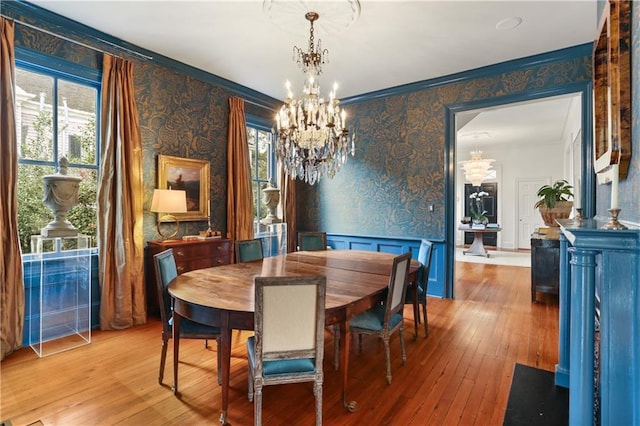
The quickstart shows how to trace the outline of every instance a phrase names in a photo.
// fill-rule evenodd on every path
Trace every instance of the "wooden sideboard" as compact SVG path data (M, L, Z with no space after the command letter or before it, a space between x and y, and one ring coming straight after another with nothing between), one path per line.
M231 239L218 239L194 240L179 240L149 241L147 247L146 289L147 311L149 316L159 316L158 298L157 296L155 270L153 264L153 256L169 248L173 249L178 275L193 270L217 266L226 265L231 262Z

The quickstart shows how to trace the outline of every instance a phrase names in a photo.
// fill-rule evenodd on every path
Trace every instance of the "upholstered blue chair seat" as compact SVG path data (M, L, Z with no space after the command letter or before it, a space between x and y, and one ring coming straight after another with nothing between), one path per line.
M352 327L375 331L382 331L386 308L384 305L377 305L349 320L349 325ZM397 324L403 320L403 316L400 314L394 314L390 319L389 329L393 329Z
M263 376L274 376L286 374L305 373L311 373L315 372L315 358L303 358L301 359L293 359L264 361L263 364ZM255 365L255 337L253 336L247 339L247 350L251 365Z
M236 262L240 263L245 262L249 262L263 259L263 255L262 240L258 239L253 239L251 240L246 240L236 241Z
M181 318L180 325L181 330L180 330L182 334L199 335L216 333L216 334L221 332L219 328L195 322L190 320L186 318ZM169 329L172 330L173 324L173 317L171 317L169 321Z

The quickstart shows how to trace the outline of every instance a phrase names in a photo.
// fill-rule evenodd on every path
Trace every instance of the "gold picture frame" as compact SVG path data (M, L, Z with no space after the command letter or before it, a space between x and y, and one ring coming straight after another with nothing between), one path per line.
M210 175L209 168L209 162L204 160L199 160L163 155L158 155L158 189L183 189L186 191L187 203L187 213L171 213L180 221L200 221L209 219L209 179ZM160 214L157 219L160 220Z

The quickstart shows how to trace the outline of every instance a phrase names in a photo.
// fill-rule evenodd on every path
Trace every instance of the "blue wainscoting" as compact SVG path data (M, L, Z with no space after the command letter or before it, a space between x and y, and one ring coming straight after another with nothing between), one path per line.
M374 251L397 254L401 254L411 250L413 259L417 259L421 239L392 238L382 237L359 236L340 234L333 234L327 233L327 244L334 249ZM441 298L445 297L445 252L446 247L443 240L429 240L434 243L429 278L428 295Z
M37 328L37 324L40 320L40 316L37 307L30 306L31 300L37 300L41 289L41 260L34 259L33 255L25 254L23 257L23 269L25 296L24 330L22 346L29 346L31 343L29 329ZM47 298L51 298L57 300L66 300L70 296L64 294L67 285L66 283L69 272L65 264L65 259L58 257L57 259L47 260L47 271L59 271L53 274L50 274L46 280L46 286ZM95 328L99 327L99 319L100 293L98 275L98 256L97 249L93 249L90 256L91 260L91 327Z

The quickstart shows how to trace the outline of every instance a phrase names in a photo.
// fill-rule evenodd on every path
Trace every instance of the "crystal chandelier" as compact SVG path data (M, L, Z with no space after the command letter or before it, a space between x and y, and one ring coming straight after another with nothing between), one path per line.
M491 163L496 160L490 159L482 159L482 151L471 151L471 160L463 161L460 162L465 173L465 178L471 182L473 186L480 186L482 182L486 179L488 171L492 168Z
M318 78L322 71L321 66L327 61L328 51L321 48L321 40L314 44L314 22L320 17L317 12L309 12L304 16L310 23L310 35L308 52L294 46L294 58L306 76L302 97L296 100L287 81L288 94L284 104L276 115L277 131L276 153L286 172L293 180L297 178L313 185L325 174L331 179L347 160L349 154L354 155L354 137L350 137L346 125L346 114L339 106L339 101L336 97L337 84L334 86L327 101L321 96Z

